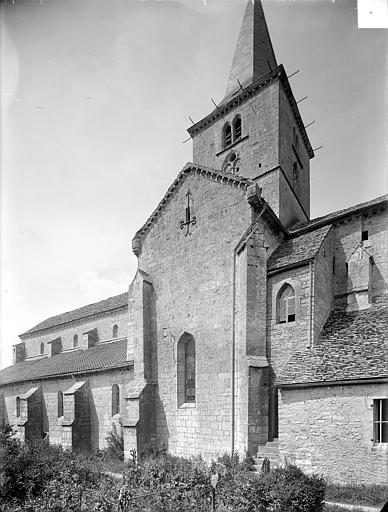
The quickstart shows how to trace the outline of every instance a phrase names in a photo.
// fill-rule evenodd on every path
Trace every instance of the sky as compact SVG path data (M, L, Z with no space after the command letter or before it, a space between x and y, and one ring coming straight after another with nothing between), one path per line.
M182 143L188 138L189 116L196 122L213 110L212 98L217 102L223 98L246 0L10 0L1 4L1 51L0 58L1 84L1 237L0 368L12 363L11 346L19 341L18 335L46 318L125 291L135 274L137 261L131 250L131 238L147 219L185 163L192 160L192 141ZM309 96L298 105L305 124L316 121L308 130L313 149L322 146L311 163L311 218L383 195L387 188L387 29L357 29L356 0L262 0L278 64L282 62L288 74L298 71L290 80L296 100Z

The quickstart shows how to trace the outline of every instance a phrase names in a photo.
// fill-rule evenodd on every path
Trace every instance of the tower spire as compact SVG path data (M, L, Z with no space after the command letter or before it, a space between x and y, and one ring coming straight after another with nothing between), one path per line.
M261 2L261 0L248 0L236 47L224 100L239 90L238 79L243 87L247 87L253 82L266 74L277 65Z

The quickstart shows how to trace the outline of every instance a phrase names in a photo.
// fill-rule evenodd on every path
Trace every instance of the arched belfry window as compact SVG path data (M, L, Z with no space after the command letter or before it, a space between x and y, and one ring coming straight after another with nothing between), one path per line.
M44 353L44 345L43 341L40 345L40 355L43 355Z
M16 399L16 416L19 417L20 417L21 413L21 400L19 396L17 396Z
M296 317L295 310L295 292L293 287L289 284L285 284L280 290L278 294L277 301L277 323L285 323L294 322Z
M64 414L63 399L63 395L62 391L58 391L57 402L57 414L58 418L62 417Z
M78 346L78 336L76 333L73 337L73 348L77 348Z
M116 323L113 327L112 332L112 336L113 338L117 338L118 336L118 326Z
M196 365L195 342L194 337L188 333L184 333L179 340L177 348L177 383L178 405L179 407L185 403L195 403L196 399Z
M233 142L235 142L242 137L242 124L240 115L238 115L234 118L233 123Z
M229 123L226 123L223 128L222 133L222 147L225 148L232 144L232 131L231 127Z
M112 387L112 416L113 416L120 413L120 390L118 385L114 384Z

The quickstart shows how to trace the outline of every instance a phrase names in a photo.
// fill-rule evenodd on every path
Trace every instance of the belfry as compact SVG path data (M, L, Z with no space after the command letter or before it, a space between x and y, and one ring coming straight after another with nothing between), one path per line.
M0 422L15 424L21 439L28 440L48 434L51 442L75 449L82 445L94 450L105 447L105 438L115 424L123 436L126 459L132 450L143 453L165 446L172 454L210 459L226 452L251 453L259 466L265 457L275 466L290 461L308 472L320 473L337 482L386 483L387 403L387 248L384 235L387 225L387 198L383 196L316 219L310 219L310 160L315 156L283 66L276 62L261 1L248 0L224 97L214 111L187 129L193 141L193 162L184 166L148 219L132 238L132 248L138 260L138 269L126 293L47 319L19 336L21 340L14 348L14 365L0 371Z

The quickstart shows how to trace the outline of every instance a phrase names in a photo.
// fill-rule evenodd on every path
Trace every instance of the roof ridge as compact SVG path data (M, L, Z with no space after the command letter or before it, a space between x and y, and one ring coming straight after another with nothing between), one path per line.
M44 327L43 324L50 321L53 321L65 315L73 314L81 311L84 309L99 305L107 301L117 299L124 296L128 294L128 292L123 292L123 293L111 296L101 300L73 309L51 316L40 322L31 328L24 332L19 335L19 337L41 330L44 330L56 326L65 324L79 319L88 317L93 316L97 312L86 314L75 319L72 319L57 323L56 323L49 327L49 326ZM111 307L102 311L109 311L123 306L118 305L117 306Z
M313 230L316 225L322 223L331 222L329 221L335 222L336 217L345 216L354 213L359 210L366 208L371 208L378 205L388 201L388 193L369 200L337 211L328 213L305 222L296 225L288 231L290 236L298 236L299 232Z

